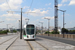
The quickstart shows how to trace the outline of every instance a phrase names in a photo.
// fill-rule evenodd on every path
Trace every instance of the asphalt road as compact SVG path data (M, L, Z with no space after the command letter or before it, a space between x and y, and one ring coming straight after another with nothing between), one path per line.
M75 40L71 40L59 38L46 36L38 35L36 36L39 37L52 40L58 41L64 43L68 44L73 45L75 46Z
M11 35L0 35L0 37L7 36L13 36Z

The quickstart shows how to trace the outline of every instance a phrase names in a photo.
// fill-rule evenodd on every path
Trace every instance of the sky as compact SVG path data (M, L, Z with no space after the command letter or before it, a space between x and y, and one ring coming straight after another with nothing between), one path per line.
M48 27L48 20L43 18L47 17L45 18L50 18L50 26L53 27L54 27L54 0L0 0L0 21L0 28L7 28L7 24L10 24L8 26L10 29L13 25L14 28L19 28L19 21L21 17L21 7L23 12L22 15L23 20L22 18L23 24L24 26L26 22L25 19L28 18L29 20L29 24L35 24L37 26L41 26L41 23L38 22L43 22L43 27ZM62 10L66 10L65 15L65 24L66 22L65 28L71 28L75 27L75 0L58 0L58 8ZM62 29L63 25L63 12L59 11L58 12L58 27L61 27ZM1 21L5 21L3 22L1 22ZM28 12L30 13L25 13Z

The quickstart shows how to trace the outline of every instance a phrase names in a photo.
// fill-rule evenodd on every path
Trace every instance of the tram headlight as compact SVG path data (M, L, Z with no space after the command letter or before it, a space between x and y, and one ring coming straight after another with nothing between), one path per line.
M33 37L34 39L34 36Z

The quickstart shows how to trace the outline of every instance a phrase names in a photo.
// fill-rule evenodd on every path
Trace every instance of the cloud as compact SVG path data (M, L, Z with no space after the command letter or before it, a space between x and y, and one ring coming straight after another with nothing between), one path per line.
M35 9L32 11L30 10L29 12L36 12L34 13L30 13L30 15L35 16L44 16L46 13L47 15L49 10L43 11L45 10L39 9Z
M45 6L48 6L52 4L50 2L49 4L45 4Z
M75 0L62 0L62 3L70 1L69 5L75 5Z
M0 9L4 11L4 10L8 10L10 5L11 9L19 9L21 6L22 0L8 0L8 3L5 2L0 5ZM8 6L8 4L9 4L9 5Z
M58 7L67 6L67 4L58 4Z
M29 8L29 6L24 6L23 9Z
M54 17L52 17L46 16L48 17L44 17L41 19L54 19Z
M35 20L38 21L39 21L39 19Z
M69 4L70 5L75 5L75 0L71 0Z
M62 0L62 3L69 1L67 0Z
M35 21L29 21L29 24L35 24L37 22Z
M18 14L10 14L9 12L8 14L4 14L0 16L4 19L2 21L4 21L5 23L13 23L11 25L13 25L14 24L17 27L17 24L19 23L19 19L21 19L21 15ZM22 16L22 20L24 25L25 24L25 19L26 17ZM16 24L16 25L15 24Z
M13 19L7 18L5 19L8 21L14 21L16 19L11 18Z
M0 3L7 1L5 0L0 0Z
M62 5L63 4L58 4L58 7L61 7Z
M17 18L21 16L18 14L13 14L10 13L1 15L3 17L10 17Z
M20 19L20 15L18 14L13 14L7 13L9 14L4 14L0 16L4 18L8 21L12 21Z
M65 6L67 6L67 4L62 5Z
M48 7L48 9L53 9L49 7Z
M41 21L38 23L43 23L45 21Z

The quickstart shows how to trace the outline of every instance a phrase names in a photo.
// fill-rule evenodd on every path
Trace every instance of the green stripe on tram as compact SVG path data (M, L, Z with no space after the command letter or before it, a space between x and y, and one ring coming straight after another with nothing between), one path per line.
M26 37L26 35L22 35L25 37Z

